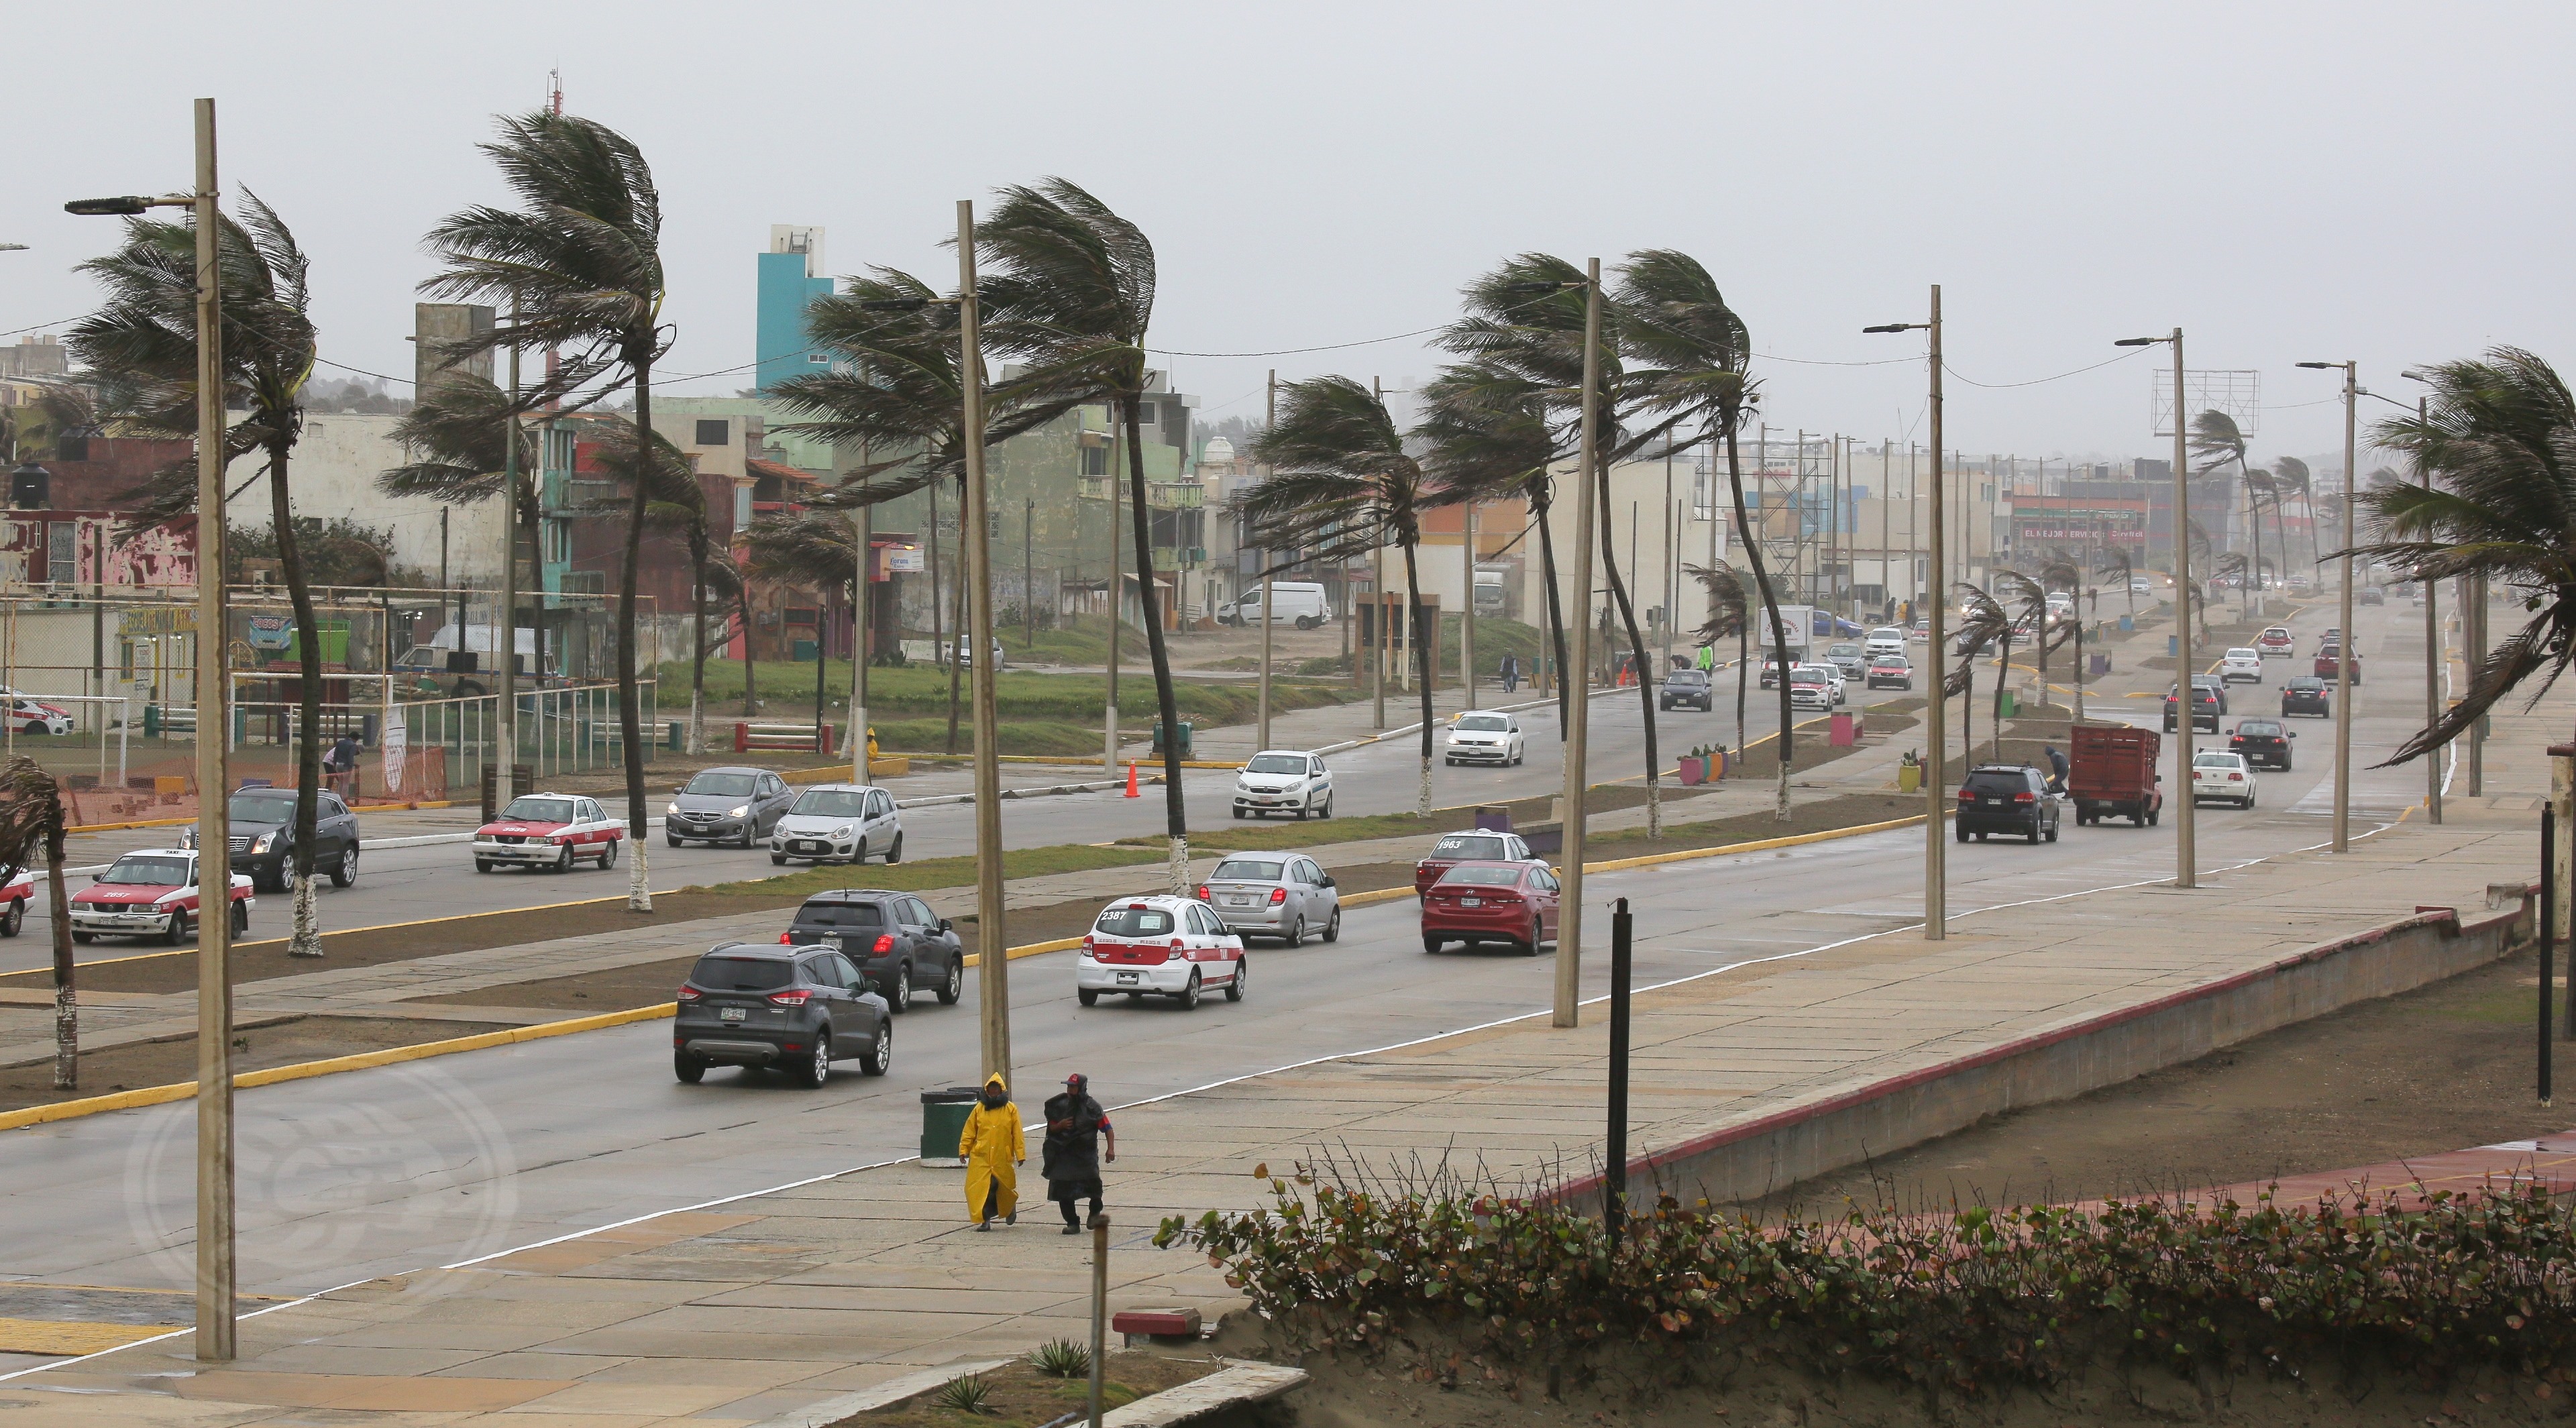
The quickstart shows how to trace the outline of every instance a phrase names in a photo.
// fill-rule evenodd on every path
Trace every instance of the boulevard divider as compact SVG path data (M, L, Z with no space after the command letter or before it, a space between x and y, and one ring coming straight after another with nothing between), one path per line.
M241 1073L233 1081L238 1090L675 1017L676 1001L642 1007ZM1764 840L1585 863L1585 873L1611 872L1764 851L1857 837L1920 824L1925 814ZM0 1113L0 1131L185 1100L195 1096L195 1081L136 1089ZM1005 955L1012 961L1076 949L1084 939L1073 937L1011 947ZM1339 901L1344 908L1376 905L1416 895L1409 886L1355 893ZM964 957L964 966L978 966L981 953Z

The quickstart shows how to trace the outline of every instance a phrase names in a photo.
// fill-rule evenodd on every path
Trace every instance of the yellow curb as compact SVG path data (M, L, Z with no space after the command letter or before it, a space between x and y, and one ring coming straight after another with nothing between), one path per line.
M632 1009L247 1072L233 1078L236 1090L559 1036L675 1015L675 1002ZM97 1114L188 1099L196 1095L194 1080L0 1113L0 1131Z
M123 1347L129 1344L186 1327L179 1325L157 1324L140 1325L0 1318L0 1352L60 1356L84 1356Z
M1585 864L1585 873L1613 871L1768 850L1864 835L1922 823L1927 815L1912 815L1907 817L1875 823L1743 843L1618 859Z

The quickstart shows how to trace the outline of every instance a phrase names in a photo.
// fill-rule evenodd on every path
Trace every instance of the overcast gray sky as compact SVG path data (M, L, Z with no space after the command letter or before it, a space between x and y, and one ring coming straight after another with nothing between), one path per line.
M404 376L421 232L448 210L504 196L476 145L497 111L537 106L558 66L573 109L632 135L653 163L664 198L675 375L752 360L754 263L773 221L823 224L833 273L883 261L952 283L952 202L1052 173L1074 178L1146 228L1162 262L1153 346L1187 352L1263 352L1387 337L1451 318L1459 284L1509 252L1543 249L1574 260L1670 245L1700 257L1773 357L1860 363L1919 354L1917 338L1861 337L1862 324L1920 318L1928 283L1944 284L1952 370L1982 384L2040 379L2113 357L2112 338L2186 328L2192 367L2260 369L2265 400L2257 457L2340 450L2333 377L2291 363L2358 357L2366 386L2412 400L2399 368L2510 341L2567 360L2572 292L2559 266L2570 221L2571 90L2563 76L2576 10L2563 4L1725 5L1462 3L1093 6L816 4L149 5L13 6L12 151L0 236L33 249L0 255L0 327L51 330L94 300L71 266L111 241L109 222L62 215L64 198L186 185L192 96L220 100L225 178L273 202L311 253L328 358ZM2152 454L2146 356L2062 381L2005 389L1951 383L1951 443L2026 456ZM1775 425L1920 438L1923 366L1760 363ZM1438 359L1412 339L1280 358L1169 358L1207 417L1258 412L1263 372L1425 375ZM736 373L669 388L713 395L749 384Z

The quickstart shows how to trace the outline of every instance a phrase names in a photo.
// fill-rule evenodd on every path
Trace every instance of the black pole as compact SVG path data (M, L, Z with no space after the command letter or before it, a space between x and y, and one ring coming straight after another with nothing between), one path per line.
M815 752L819 755L827 754L828 727L826 709L826 668L828 651L826 613L830 595L827 591L818 594L818 604L815 611L814 640L816 655L816 734Z
M1632 917L1627 899L1619 898L1613 903L1609 1037L1607 1144L1605 1156L1604 1203L1605 1225L1614 1244L1621 1237L1626 1189L1629 1084L1630 1004Z
M2544 805L2542 817L2542 863L2540 883L2538 945L2538 1096L2543 1107L2552 1103L2552 1051L2553 1039L2552 996L2555 886L2553 849L2555 839L2554 808Z

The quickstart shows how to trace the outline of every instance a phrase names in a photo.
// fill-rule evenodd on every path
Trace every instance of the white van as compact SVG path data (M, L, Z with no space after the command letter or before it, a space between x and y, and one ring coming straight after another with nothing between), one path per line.
M1321 583L1277 581L1272 583L1273 608L1268 618L1274 621L1293 621L1298 629L1315 629L1328 622L1333 617ZM1219 623L1240 626L1262 619L1262 589L1256 584L1234 601L1219 606L1215 614Z

